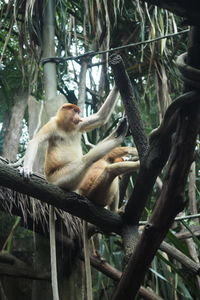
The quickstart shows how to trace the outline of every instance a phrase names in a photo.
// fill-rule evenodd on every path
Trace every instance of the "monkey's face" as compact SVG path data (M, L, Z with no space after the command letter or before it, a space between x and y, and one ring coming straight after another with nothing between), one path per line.
M72 130L76 128L77 124L80 124L78 123L82 122L82 118L79 116L80 110L81 109L77 106L73 104L67 103L68 104L64 104L60 109L58 115L59 122L62 127L65 127L66 130Z

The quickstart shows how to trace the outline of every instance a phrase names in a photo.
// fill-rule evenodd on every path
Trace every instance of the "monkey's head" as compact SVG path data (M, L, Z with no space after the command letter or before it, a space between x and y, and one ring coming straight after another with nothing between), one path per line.
M68 131L75 129L77 125L81 122L82 122L82 118L79 116L80 110L80 108L76 105L69 103L64 103L60 108L57 113L57 121L58 125Z

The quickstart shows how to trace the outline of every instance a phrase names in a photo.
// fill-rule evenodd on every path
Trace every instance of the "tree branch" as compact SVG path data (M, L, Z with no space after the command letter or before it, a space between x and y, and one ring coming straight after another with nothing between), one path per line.
M35 198L61 209L71 214L81 218L97 226L106 232L111 231L118 233L122 232L121 231L122 225L122 221L121 217L117 214L103 208L95 205L85 197L84 197L73 192L69 192L61 189L58 187L49 183L45 180L33 175L29 181L25 181L15 169L11 167L0 162L0 179L1 185L8 188Z
M182 230L176 234L176 237L180 239L186 239L190 238L194 236L200 237L200 229L199 225L194 226L196 225L192 226L190 229L190 232Z
M192 259L184 254L179 250L165 242L161 242L163 243L160 245L160 249L165 252L170 256L175 259L183 265L187 270L187 272L189 272L192 274L196 275L200 274L200 265L192 260Z
M196 101L182 106L177 113L178 118L176 124L176 134L174 138L171 156L168 165L168 170L165 178L163 182L163 187L160 195L148 224L145 229L127 266L124 272L115 294L112 300L119 300L124 298L133 299L135 296L142 282L150 264L158 248L169 229L175 217L184 207L186 203L184 199L184 190L191 163L193 159L197 136L199 132L200 122L200 106L198 92L196 94ZM193 40L195 46L199 49L200 37L200 30L196 36L195 34L196 40ZM199 61L199 54L197 57L197 61ZM190 99L191 94L187 95Z
M106 259L103 259L100 257L96 255L92 255L90 258L91 265L104 274L109 277L116 281L119 281L122 275L122 272L113 267L104 260ZM159 296L154 293L151 289L142 287L139 289L139 293L144 299L151 300L163 300Z
M177 113L181 107L193 102L198 101L199 97L199 92L189 92L182 95L176 99L172 103L168 108L166 112L163 120L159 128L153 131L150 137L150 145L148 151L141 164L139 172L133 191L125 209L125 213L124 218L126 222L134 225L138 223L142 213L147 200L151 192L157 177L160 173L166 163L170 153L172 140L172 135L175 130L177 119Z
M198 1L194 0L189 1L187 0L181 0L183 1L176 0L172 1L164 0L141 0L150 4L155 5L161 8L166 9L172 12L177 15L184 17L189 25L199 25L200 15L199 8L198 4L199 5Z
M198 104L194 104L182 110L178 129L177 130L177 139L175 142L174 156L170 164L168 174L163 183L163 188L159 199L156 204L154 211L140 239L125 271L113 300L123 299L127 294L129 299L134 299L139 287L143 280L146 272L161 242L164 238L175 217L183 208L185 204L183 197L185 184L194 153L196 139L199 129L200 117L199 119L200 107ZM134 279L134 285L133 282L133 277Z
M144 127L137 104L132 86L131 82L127 73L122 59L120 55L114 54L110 56L110 60L109 62L112 69L116 85L120 93L122 100L124 104L126 114L128 118L129 123L132 135L137 148L140 160L141 162L148 149L148 141L144 131Z

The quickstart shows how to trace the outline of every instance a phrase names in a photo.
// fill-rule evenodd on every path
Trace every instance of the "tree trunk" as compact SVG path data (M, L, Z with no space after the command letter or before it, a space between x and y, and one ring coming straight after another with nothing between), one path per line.
M55 10L55 0L48 0L45 4L43 19L43 54L44 58L55 56L55 46L54 42L55 30L54 26ZM44 84L45 96L46 100L48 100L55 97L57 92L56 77L56 67L55 63L49 62L44 65ZM36 245L35 258L35 267L39 266L45 270L50 267L49 242L40 238L37 234L35 240ZM35 281L32 296L32 300L41 299L52 299L52 289L51 284L42 282ZM40 173L43 173L44 157L45 150L43 145L42 145L34 165L34 170ZM44 111L38 116L37 126L34 131L36 131L46 123L51 116L48 116ZM46 102L43 106L49 106ZM44 107L40 108L43 109Z
M18 152L19 139L20 139L22 131L24 113L27 105L28 97L28 93L29 92L25 91L16 95L14 104L12 108L10 121L9 124L5 137L3 149L3 156L8 159L12 161L16 160L16 156Z
M35 132L48 121L51 117L55 115L58 109L66 100L63 95L57 95L57 85L56 64L53 62L48 62L44 64L44 79L45 101L41 110L38 116L37 126ZM66 275L67 266L62 262L65 254L61 253L62 254L57 256L59 287L59 292L60 300L67 300L71 299L74 300L78 299L76 295L81 295L81 285L80 272L74 271L72 278ZM55 0L49 0L46 4L44 13L43 24L43 57L46 58L55 56L55 29L54 25L55 19ZM46 258L44 257L49 251L49 241L41 242L36 236L36 244L38 244L35 263L45 269L50 268L50 259L48 254ZM52 299L52 289L51 284L36 281L32 300L41 299ZM38 154L36 163L34 165L34 170L40 173L43 173L44 157L45 151L44 146ZM40 242L43 245L40 247ZM75 289L75 282L77 283Z
M81 63L81 70L79 78L79 91L78 102L78 106L79 106L81 111L81 115L84 116L84 110L86 94L86 76L88 65L88 61L87 59L83 59Z

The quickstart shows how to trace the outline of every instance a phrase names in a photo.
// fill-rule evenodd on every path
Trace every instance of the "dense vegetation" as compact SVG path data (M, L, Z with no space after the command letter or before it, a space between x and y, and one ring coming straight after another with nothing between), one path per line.
M23 156L28 139L33 136L35 129L53 115L60 99L47 99L44 77L44 65L53 64L57 75L57 93L66 97L67 102L78 103L83 109L86 115L96 111L104 101L114 82L113 70L108 63L109 54L120 54L123 59L126 71L133 86L135 100L138 106L147 138L161 123L167 108L173 100L183 93L183 81L177 68L176 59L180 54L186 52L188 47L188 29L182 17L142 1L80 1L72 1L57 0L55 7L54 45L48 44L44 13L46 1L4 1L0 0L0 54L0 150L1 156L13 161ZM198 212L200 204L199 191L199 143L197 139L195 155L184 191L184 203L187 203L169 230L164 242L157 252L145 277L143 287L150 287L154 294L146 294L141 290L136 299L160 299L198 299L200 287L199 237L200 233ZM2 229L0 236L0 299L49 299L49 274L44 281L35 283L28 275L21 276L17 267L9 274L11 279L7 280L5 268L6 259L20 260L18 267L29 268L30 274L34 268L49 271L48 245L43 228L47 224L40 219L46 217L46 207L34 202L29 207L28 200L0 186L1 211L0 225ZM94 237L96 252L92 250L98 266L92 270L94 299L110 299L121 274L117 270L123 271L124 265L123 242L121 236L102 232ZM68 229L59 229L69 240L74 238L73 245L65 256L62 242L59 250L61 254L60 268L69 268L69 262L77 261L79 272L69 278L70 271L65 272L66 281L62 285L62 299L82 299L84 290L81 286L83 282L82 262L76 257L80 255L79 249L81 242L78 237L80 233L79 222L70 216L67 222ZM84 153L90 149L90 144L96 144L109 133L123 115L124 111L123 101L119 100L117 107L109 123L102 128L92 131L84 138L83 145ZM161 171L145 205L140 220L139 232L141 233L161 193L163 181L170 165L166 165ZM125 205L132 194L137 178L137 173L132 176L124 176L121 181L121 206ZM100 257L108 263L109 276L102 274ZM131 134L125 140L125 145L135 145ZM41 158L38 158L37 171L41 173ZM115 277L109 265L117 269ZM60 214L61 222L58 226L62 227L64 217ZM21 277L25 278L21 284L17 280ZM41 214L37 214L36 209L41 209ZM19 216L10 216L9 211ZM41 234L35 236L34 229ZM67 288L70 297L65 294ZM77 289L73 290L76 281ZM41 108L45 111L40 115ZM149 242L148 247L153 247ZM95 269L101 269L101 273ZM33 231L28 231L27 227Z

